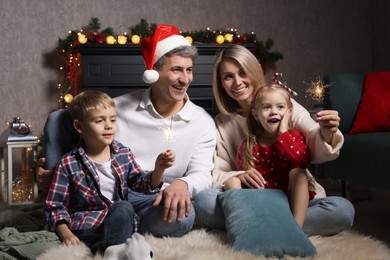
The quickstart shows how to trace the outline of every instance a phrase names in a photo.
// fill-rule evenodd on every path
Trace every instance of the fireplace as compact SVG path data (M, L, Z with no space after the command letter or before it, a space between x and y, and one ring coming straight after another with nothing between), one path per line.
M142 77L146 67L141 52L141 45L116 45L94 44L87 45L78 45L77 48L81 55L82 63L82 69L80 86L81 90L93 89L105 92L112 97L115 97L137 89L147 88L150 86L143 82ZM218 112L212 92L211 86L212 78L212 72L215 54L227 46L224 45L206 44L201 45L197 45L199 53L199 57L195 60L193 69L194 79L188 91L191 100L196 104L204 108L213 118Z

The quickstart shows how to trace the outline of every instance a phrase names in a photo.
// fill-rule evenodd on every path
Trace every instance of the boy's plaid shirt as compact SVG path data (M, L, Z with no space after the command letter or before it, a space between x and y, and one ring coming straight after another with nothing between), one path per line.
M55 231L55 223L61 220L65 220L71 230L76 230L96 228L102 224L108 212L108 209L112 203L110 200L103 196L100 190L100 184L98 175L95 169L94 163L89 159L81 145L80 145L62 158L55 170L52 184L46 200L45 213L51 229ZM136 162L133 154L129 148L116 141L111 144L112 156L112 167L113 171L116 175L116 191L119 200L127 200L128 188L138 192L142 192L148 194L159 192L159 188L152 190L150 185L151 181L152 171L148 172L144 172ZM134 231L137 231L139 220L137 215L135 221Z

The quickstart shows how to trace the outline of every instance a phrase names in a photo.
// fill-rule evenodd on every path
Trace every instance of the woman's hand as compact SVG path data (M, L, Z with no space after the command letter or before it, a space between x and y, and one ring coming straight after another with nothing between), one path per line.
M332 140L333 134L336 133L339 127L340 122L340 118L338 112L334 110L322 110L317 113L317 122L319 123L321 136L323 137L324 141L330 144Z
M255 169L251 168L244 173L236 177L240 180L243 185L249 188L258 189L263 189L267 183L261 174Z

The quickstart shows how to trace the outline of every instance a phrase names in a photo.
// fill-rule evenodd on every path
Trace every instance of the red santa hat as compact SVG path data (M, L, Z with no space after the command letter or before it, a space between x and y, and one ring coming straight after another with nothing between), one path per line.
M141 41L142 54L146 64L147 70L143 74L143 79L145 83L151 84L157 81L159 77L158 71L153 70L154 63L168 52L178 47L183 46L190 46L190 43L181 35L179 31L175 26L161 24L157 26L155 31L153 35Z

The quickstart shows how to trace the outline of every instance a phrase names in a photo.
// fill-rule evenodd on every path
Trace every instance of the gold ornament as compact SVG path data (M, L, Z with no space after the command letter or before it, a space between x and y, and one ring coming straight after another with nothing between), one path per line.
M79 33L78 36L78 42L82 44L85 44L87 42L88 38L87 39L86 35Z
M227 33L224 38L224 39L230 43L230 41L231 43L233 39L233 35L229 33Z
M66 94L63 99L64 99L64 100L66 103L70 103L73 99L73 95L71 94Z
M127 42L127 37L123 35L119 35L117 40L119 44L126 44Z
M216 42L219 44L223 44L225 40L224 36L222 35L218 35L216 38Z
M192 37L188 36L186 36L185 39L186 39L188 43L192 44L193 42L193 41Z
M114 44L116 40L113 36L107 36L106 39L106 43L109 44Z
M140 41L140 36L136 35L133 35L131 38L131 42L134 44L138 44Z

